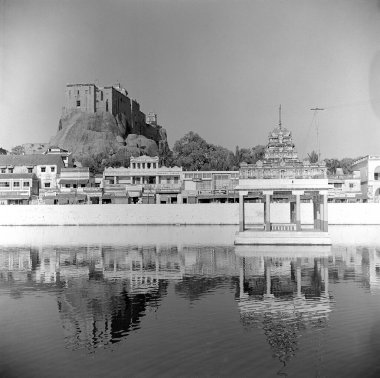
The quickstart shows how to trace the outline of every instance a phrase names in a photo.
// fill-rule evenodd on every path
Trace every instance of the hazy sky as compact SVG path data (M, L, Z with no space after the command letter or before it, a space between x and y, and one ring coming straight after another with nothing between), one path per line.
M170 145L189 131L195 131L210 143L219 144L234 150L236 145L247 147L267 143L267 134L278 124L278 105L282 104L282 124L292 131L297 149L302 157L317 147L315 123L319 123L319 132L322 157L354 157L366 154L380 154L380 1L362 0L236 0L190 0L186 1L174 0L101 1L95 0L0 0L0 146L7 148L27 142L46 142L56 133L67 83L93 82L103 85L121 83L140 104L143 112L155 111L158 115L159 123L166 128ZM326 108L314 119L311 109L316 106Z

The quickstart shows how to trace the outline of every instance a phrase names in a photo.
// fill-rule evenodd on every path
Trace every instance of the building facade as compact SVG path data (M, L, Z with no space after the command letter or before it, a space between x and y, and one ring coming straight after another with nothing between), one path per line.
M328 180L330 187L328 195L329 195L328 202L343 202L345 203L360 202L364 199L363 198L361 190L360 177L360 171L355 171L351 174L343 174L343 170L338 167L335 175L329 175Z
M0 175L0 205L23 205L30 204L32 200L38 196L38 179L34 173L6 173Z
M139 202L146 203L182 203L182 198L181 194L182 186L182 168L178 167L159 167L159 157L144 156L137 157L131 157L129 168L106 168L103 175L104 179L104 189L105 195L113 195L115 202L118 194L125 194L127 204Z
M38 180L40 189L44 189L57 188L57 179L60 172L64 165L62 158L58 155L32 154L34 155L0 155L0 174L24 173L35 174Z
M380 202L380 155L368 155L353 162L352 168L360 172L360 179L361 191L363 195L363 201L368 202Z

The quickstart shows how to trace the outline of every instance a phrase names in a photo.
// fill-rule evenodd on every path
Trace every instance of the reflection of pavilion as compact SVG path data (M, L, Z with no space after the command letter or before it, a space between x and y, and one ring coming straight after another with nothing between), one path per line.
M298 347L297 340L300 335L300 330L308 326L324 327L328 319L328 315L331 310L331 303L328 288L329 273L328 268L328 257L330 251L323 247L318 250L314 247L299 247L299 250L289 249L288 253L283 247L273 247L271 252L268 247L258 248L236 247L236 253L239 258L240 268L239 291L237 295L242 322L247 325L253 324L263 329L269 343L274 353L284 365L295 353Z

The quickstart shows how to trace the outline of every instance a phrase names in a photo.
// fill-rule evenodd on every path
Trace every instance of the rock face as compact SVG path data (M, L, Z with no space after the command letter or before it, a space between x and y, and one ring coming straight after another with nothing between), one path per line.
M50 141L50 146L58 146L72 152L75 159L80 161L82 156L97 155L103 153L110 155L117 154L120 149L120 153L129 153L132 155L139 156L140 152L151 156L156 156L159 152L159 147L167 146L166 131L160 127L157 131L161 139L157 142L142 135L131 134L129 128L122 115L114 116L108 112L94 113L88 113L80 111L74 111L62 117L59 123L59 129L56 135Z

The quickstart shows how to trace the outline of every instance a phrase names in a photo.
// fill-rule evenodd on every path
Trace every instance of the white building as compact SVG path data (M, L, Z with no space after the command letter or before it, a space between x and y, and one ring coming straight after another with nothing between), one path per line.
M360 171L360 179L361 189L363 196L363 200L366 202L380 202L380 155L368 155L353 162L352 169Z

